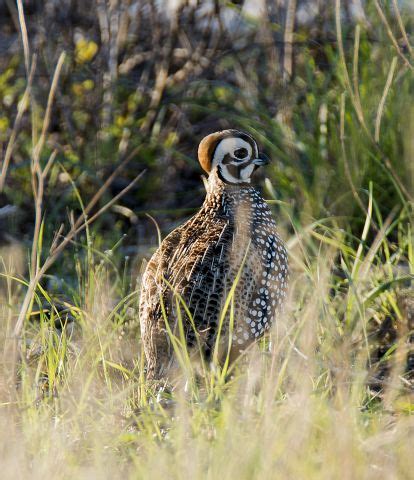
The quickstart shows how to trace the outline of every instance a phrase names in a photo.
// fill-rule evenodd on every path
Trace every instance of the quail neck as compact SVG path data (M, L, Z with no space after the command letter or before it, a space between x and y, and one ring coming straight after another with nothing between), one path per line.
M209 174L207 193L204 204L208 209L212 209L216 208L219 212L226 216L235 214L235 209L242 207L249 210L252 216L255 216L255 207L260 204L265 203L258 188L248 183L233 184L223 181L219 176L215 170Z

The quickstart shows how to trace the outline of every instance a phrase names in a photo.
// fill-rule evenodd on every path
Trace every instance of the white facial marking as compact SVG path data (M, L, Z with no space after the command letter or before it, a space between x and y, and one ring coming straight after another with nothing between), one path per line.
M250 182L250 177L254 170L254 165L252 164L250 164L248 165L242 169L241 168L240 176L243 182Z
M226 182L234 184L241 183L250 183L252 174L255 169L254 165L250 163L253 157L257 157L258 151L256 144L252 147L250 143L238 137L228 137L220 141L216 148L212 161L212 169L219 167L222 176ZM234 159L230 163L241 167L239 177L235 177L228 169L228 165L222 163L227 154ZM248 152L244 158L236 158L234 152L240 149L244 149ZM242 167L245 162L246 166Z
M250 144L242 139L237 137L228 137L220 141L215 150L213 159L212 163L212 167L219 165L227 154L233 155L234 151L241 148L245 148L248 152L247 158L251 158L252 154L252 148Z
M221 174L225 181L233 184L245 182L250 183L250 178L246 181L241 180L240 178L237 178L230 174L227 169L225 165L222 165L220 168Z

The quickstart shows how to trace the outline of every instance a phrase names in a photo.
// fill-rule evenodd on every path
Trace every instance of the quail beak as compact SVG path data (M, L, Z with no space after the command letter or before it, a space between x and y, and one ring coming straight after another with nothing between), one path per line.
M266 155L264 153L260 153L257 158L253 160L253 164L257 166L262 166L266 165L270 163L270 158Z

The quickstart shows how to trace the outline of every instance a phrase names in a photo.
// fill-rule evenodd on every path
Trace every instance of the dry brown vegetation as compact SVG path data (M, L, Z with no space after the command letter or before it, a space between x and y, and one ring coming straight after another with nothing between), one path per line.
M413 477L413 307L414 241L413 231L414 45L414 13L409 3L390 1L311 2L295 1L262 2L268 7L257 17L241 2L183 2L167 12L166 3L146 1L19 1L0 4L0 150L2 154L0 168L0 453L2 478L394 478ZM199 206L204 191L195 157L196 144L205 132L228 126L245 129L254 135L275 161L261 181L289 249L292 276L289 303L270 336L227 371L215 364L196 382L191 362L184 362L174 392L155 390L146 380L136 311L141 260L158 241L153 216L165 233Z

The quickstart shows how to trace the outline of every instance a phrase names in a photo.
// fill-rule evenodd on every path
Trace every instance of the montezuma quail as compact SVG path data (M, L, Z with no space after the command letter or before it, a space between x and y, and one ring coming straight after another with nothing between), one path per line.
M174 364L174 351L168 328L180 338L179 319L182 319L185 338L188 347L201 346L204 356L208 359L214 350L222 312L226 312L219 339L228 339L231 334L232 355L237 354L268 330L274 320L286 294L288 271L286 250L276 230L276 225L270 210L258 190L250 185L252 173L260 166L265 165L270 161L263 154L259 154L257 144L251 136L236 130L225 130L207 135L199 145L198 154L200 165L209 174L207 195L203 205L198 213L167 236L149 262L143 276L140 301L140 319L142 340L146 358L148 377L159 378ZM233 296L227 310L222 310L233 286Z

